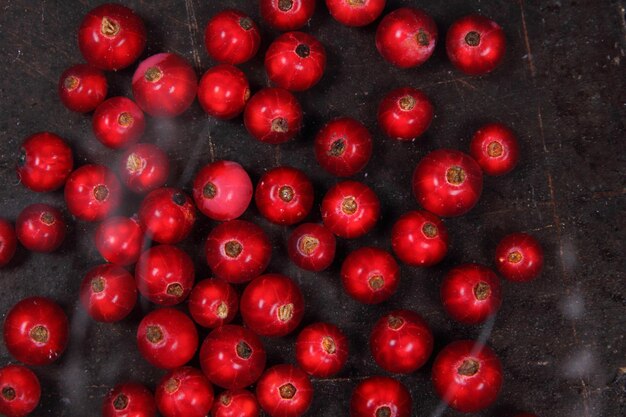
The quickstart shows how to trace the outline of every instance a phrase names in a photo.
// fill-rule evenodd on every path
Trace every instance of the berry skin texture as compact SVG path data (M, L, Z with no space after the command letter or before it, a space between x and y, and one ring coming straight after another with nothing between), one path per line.
M324 270L330 266L335 258L336 246L336 238L327 228L320 224L308 223L304 223L293 230L288 240L287 249L290 259L299 267L306 270L317 272Z
M84 18L79 29L78 36L79 49L87 62L95 67L105 70L118 70L129 66L136 61L145 48L147 35L143 20L132 10L119 4L104 4L91 10Z
M200 350L200 363L203 371L209 380L214 384L227 389L240 389L254 383L260 376L265 368L266 360L265 350L259 337L250 330L241 326L233 325L224 325L213 330L205 339Z
M435 390L438 396L453 409L466 413L477 412L486 408L495 402L501 387L503 379L502 369L500 361L494 352L490 348L472 340L462 340L450 343L439 353L434 362L432 370L432 379Z
M392 246L395 256L408 265L414 266L425 267L434 265L440 262L445 256L447 252L449 243L449 237L447 229L442 221L435 215L426 211L420 210L407 212L397 220L392 229Z
M280 87L292 91L304 91L309 89L319 82L324 73L326 65L326 53L323 45L314 36L301 32L288 32L276 38L268 48L265 58L265 68L271 82Z
M478 201L482 192L483 184L482 171L477 163L468 155L456 150L440 149L427 154L418 164L413 175L412 185L414 194L418 202L427 210L441 217L451 217L460 216L466 213L474 207Z
M390 377L382 376L375 376L367 379L358 384L354 390L351 398L350 407L350 417L410 417L412 402L410 394L406 387L399 381Z
M519 146L515 135L509 128L502 124L498 123L491 123L480 128L474 135L470 144L470 154L480 166L485 174L495 176L503 175L508 173L514 169L519 160Z
M533 236L523 233L513 233L503 238L497 246L495 260L497 269L503 277L510 281L517 282L528 282L537 278L542 271L544 260L543 250L539 242Z
M62 309L56 303L49 299L41 297L30 297L22 300L13 306L7 315L4 324L4 341L8 351L17 360L31 366L44 365L50 364L57 360L64 352L68 342L69 330L68 318Z
M244 283L260 275L268 267L271 257L271 244L265 232L258 226L247 221L239 220L232 220L227 222L220 224L212 230L207 239L205 250L207 263L216 277L231 283Z
M36 375L26 367L18 365L8 365L0 368L0 414L9 417L22 417L27 415L33 411L38 405L41 397L41 389L39 381Z
M359 302L366 304L378 304L390 298L395 292L399 284L400 274L399 267L392 255L385 251L377 248L367 247L362 247L350 253L345 259L341 268L341 276L343 285L346 293Z
M409 87L402 87L389 92L383 99L379 105L377 118L380 129L390 138L405 141L410 141L422 135L429 127L432 121L434 113L434 107L431 101L422 91Z
M138 143L129 147L122 155L119 161L118 170L122 183L131 191L135 193L140 194L151 191L164 185L169 177L170 169L170 165L169 158L163 150L154 144L146 143Z
M144 386L140 384L131 382L116 385L106 396L103 402L102 413L102 417L156 417L157 413L157 407L152 393Z
M105 101L97 107L92 120L93 132L97 139L105 146L112 149L124 148L137 142L143 135L145 128L145 119L142 110L131 100L125 97L114 97Z
M158 368L170 370L185 365L195 354L198 347L198 333L192 320L182 312L171 308L161 308L148 313L140 322L137 332L137 342L140 353L150 364Z
M194 69L184 58L172 53L160 53L147 58L139 64L132 78L132 91L136 102L143 111L154 117L171 118L179 115L186 111L192 104L196 95L198 81Z
M326 0L326 5L332 17L340 23L346 26L357 27L365 26L371 23L380 16L386 4L386 0Z
M506 39L503 29L495 22L483 16L477 15L470 15L459 19L452 24L448 30L446 37L446 49L448 57L454 66L459 70L469 75L481 75L491 72L500 64L504 57L506 46Z
M158 410L165 417L206 417L210 411L214 398L213 387L201 371L191 367L182 367L175 370L171 371L163 377L156 388L155 397Z
M38 192L46 192L55 190L64 185L73 168L73 159L72 150L61 137L49 132L40 132L26 138L22 144L18 158L17 165L17 175L20 182L29 189Z
M332 175L340 177L349 177L363 170L371 158L373 145L371 135L365 126L352 118L343 117L334 120L326 124L316 136L314 147L316 158L321 167Z
M171 188L160 188L150 192L143 200L139 209L139 218L142 225L144 226L146 235L159 243L168 244L172 244L177 243L185 239L191 231L196 220L196 211L192 199L179 189Z
M205 46L210 57L219 62L234 65L243 63L255 56L259 48L261 40L258 27L254 21L247 15L240 11L232 9L228 9L220 12L210 19L205 29Z
M340 372L345 365L348 358L348 340L341 330L332 324L319 322L305 327L300 333L295 343L296 358L299 366L306 372L314 377L325 378L332 376Z
M112 217L99 224L95 232L94 239L95 245L101 256L108 262L122 266L127 266L136 263L144 248L145 244L143 231L136 217Z
M260 413L260 408L255 396L247 390L240 389L238 390L230 390L222 392L215 400L211 412L211 417L259 417Z
M146 250L140 257L135 267L135 279L139 292L150 301L161 306L172 306L180 303L186 299L193 287L195 276L193 261L187 253L177 247L168 245L159 245Z
M248 207L251 201L253 193L253 184L248 174L242 166L236 162L223 160L207 164L197 173L193 183L193 196L197 207L205 216L218 221L227 221L240 217Z
M121 202L122 192L119 181L115 174L108 168L101 165L89 164L76 169L69 177L66 184L64 192L65 200L67 207L71 214L81 220L88 221L100 221L111 215L117 209Z
M476 264L463 264L452 269L443 280L441 290L441 297L442 303L448 315L458 322L469 325L474 325L482 323L498 311L502 302L502 298L500 280L492 270L484 266Z
M303 115L301 107L297 99L289 91L279 88L264 88L255 94L248 102L244 111L244 124L250 135L262 142L270 144L278 144L283 143L291 139L301 130Z
M300 369L292 365L283 364L270 368L262 375L257 384L256 393L259 403L265 412L271 417L298 417L306 413L312 402L313 396L313 387L306 373Z
M248 80L243 72L234 66L226 64L222 64L211 68L205 72L200 81L198 88L198 100L205 113L218 119L227 120L235 117L242 113L251 94L250 88Z
M295 168L285 166L272 169L264 174L257 186L255 194L255 202L258 209L263 216L272 223L286 225L291 225L300 222L308 215L312 208L314 199L314 189L312 183L304 172Z
M12 259L16 251L17 245L17 237L16 232L12 224L8 221L4 219L0 218L0 268L6 266Z
M383 18L378 27L376 34L376 47L385 60L400 68L410 68L419 66L428 60L434 51L437 41L437 27L432 17L421 10L409 7L404 7L391 12Z
M79 293L82 306L88 313L92 319L101 322L111 323L119 321L128 316L135 306L137 299L137 290L134 278L128 271L121 267L111 264L103 264L90 269L85 276L81 284Z
M74 112L85 113L95 110L97 106L105 100L108 89L107 79L102 71L96 68L86 64L79 64L66 69L60 77L58 85L58 93L61 101L65 107Z
M292 332L300 323L304 314L304 301L301 291L295 282L286 276L279 274L265 274L254 279L245 289L241 297L240 310L245 325L260 336L270 336L275 337L284 336Z
M34 252L40 252L45 253L52 252L58 249L65 239L67 226L60 211L54 207L44 204L33 204L22 210L17 219L16 224L16 235L21 244L27 249Z
M292 31L302 28L311 18L315 12L316 0L260 0L260 14L263 20L272 28L283 31Z
M321 206L321 214L324 225L333 233L341 238L351 239L363 236L373 228L379 218L380 212L380 203L377 196L369 187L362 183L354 181L345 181L337 184L328 191L323 200Z
M215 328L231 322L234 318L238 310L239 297L235 289L229 284L223 281L215 279L206 279L197 283L195 287L193 288L189 298L189 310L190 314L196 323L205 328Z

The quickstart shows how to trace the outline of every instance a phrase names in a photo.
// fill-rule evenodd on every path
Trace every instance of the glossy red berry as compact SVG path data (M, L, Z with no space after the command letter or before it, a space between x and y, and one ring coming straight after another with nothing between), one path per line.
M350 417L409 417L411 414L412 403L410 394L406 387L398 380L384 376L374 376L360 382L354 390L351 398L350 407Z
M391 138L404 141L410 141L422 135L429 127L433 118L434 112L434 107L431 101L422 91L409 87L402 87L389 92L383 99L380 104L378 110L378 124L383 132Z
M339 328L332 324L319 322L305 327L299 334L295 344L296 358L299 366L306 372L314 377L323 378L332 376L340 372L345 365L348 358L349 343L347 338Z
M506 174L513 170L519 161L519 146L515 135L509 128L502 124L498 123L490 123L480 128L474 135L470 144L470 154L476 161L487 175L497 176Z
M253 186L249 175L241 165L235 162L222 160L210 163L203 167L196 175L193 185L193 195L196 205L201 212L213 220L222 221L232 220L241 216L249 206L253 193Z
M300 369L292 365L283 364L270 368L262 375L257 384L256 393L259 403L265 412L271 417L299 417L306 413L312 402L313 398L313 387L306 373Z
M240 11L232 9L228 9L220 12L210 19L205 29L205 45L209 56L220 63L234 64L239 64L247 61L256 55L260 45L261 40L258 27L254 21L247 15Z
M21 244L28 250L36 252L52 252L59 248L65 239L67 226L60 211L54 207L44 204L33 204L22 210L17 219L16 224L16 235Z
M451 217L463 215L474 207L478 201L482 192L483 182L482 171L477 163L468 155L457 150L440 149L427 154L418 164L413 175L412 185L414 194L418 202L427 210L441 217Z
M207 417L213 403L214 395L212 386L202 372L192 367L182 367L175 370L168 372L160 381L156 389L155 398L158 410L165 417Z
M244 113L244 123L247 130L253 137L262 142L272 144L278 144L283 143L293 138L301 129L303 115L301 107L297 99L289 91L279 88L264 88L252 96L245 108Z
M29 369L23 366L17 365L8 365L0 368L0 414L9 417L22 417L28 415L38 406L41 395L41 387L37 376Z
M497 268L501 275L508 280L516 282L528 282L537 278L542 271L544 259L543 250L539 242L533 237L525 233L513 233L503 238L497 246L495 260Z
M247 327L259 335L264 336L284 336L292 332L300 323L304 314L304 299L298 286L292 279L280 274L266 274L255 278L245 289L241 298L240 309L243 320Z
M185 300L191 291L194 283L195 275L193 262L190 256L182 250L174 246L166 245L157 245L145 251L140 257L135 267L135 278L139 292L150 301L158 305L169 306L178 304Z
M497 398L503 380L502 369L499 359L490 348L472 340L463 340L450 343L439 353L434 362L432 372L432 379L435 390L438 396L453 409L463 412L477 412L493 404Z
M62 103L67 108L72 111L83 113L93 111L101 103L105 100L108 89L108 85L107 80L103 72L96 68L85 64L79 64L71 67L64 71L60 78L58 85L58 93Z
M470 75L481 75L492 71L500 64L504 57L506 46L506 39L503 29L495 22L483 16L477 15L470 15L459 19L452 24L448 30L446 37L446 49L448 57L454 66L461 71Z
M230 390L222 392L215 400L211 412L211 417L259 417L260 413L260 409L255 396L251 392L241 389L239 390Z
M370 24L380 16L386 4L386 0L326 0L326 4L332 17L340 23L347 26L358 27Z
M262 273L268 267L271 256L271 244L263 229L252 223L241 220L232 220L221 224L214 228L209 235L206 243L205 252L208 265L217 277L232 283L241 283L249 281Z
M89 164L76 169L69 177L66 184L64 192L66 205L71 214L81 220L88 221L99 221L111 215L118 207L121 201L122 193L121 187L118 179L114 173L108 168L101 165Z
M346 117L342 117L334 120L326 124L316 136L314 147L316 158L321 167L328 172L333 175L341 177L349 177L363 170L369 161L372 154L372 138L366 127L362 124L354 119Z
M33 191L44 192L56 190L64 185L73 168L73 159L72 150L61 137L49 132L39 132L25 139L21 146L17 164L17 175L20 182L25 186Z
M312 209L314 197L314 191L312 183L304 172L292 167L283 166L272 169L264 174L258 183L255 194L255 203L261 214L268 220L276 224L291 225L302 221Z
M206 279L201 281L193 288L189 298L189 312L196 323L203 327L210 328L215 328L231 322L234 318L238 311L239 296L234 288L229 284L223 281L216 279Z
M447 229L442 221L436 216L426 211L420 210L407 212L399 218L394 225L392 231L392 247L395 254L401 261L412 266L420 266L424 267L434 265L440 262L445 256L448 250L449 240Z
M261 341L252 331L243 327L234 325L224 325L213 330L205 339L200 350L200 363L203 371L210 381L214 384L227 389L239 389L252 384L257 380L264 370L266 362L266 353Z
M341 276L343 285L347 294L358 301L367 304L375 304L383 302L392 296L395 292L399 284L400 276L399 266L391 254L381 249L370 247L362 247L350 253L345 259L341 268Z
M320 224L308 223L304 223L293 230L289 238L287 245L288 254L291 260L299 267L306 270L317 272L321 271L329 267L332 263L335 257L336 245L336 240L334 235L327 228Z
M260 12L261 16L269 26L275 29L283 31L290 31L299 29L305 25L312 17L315 10L316 0L260 0Z
M84 277L80 287L80 300L83 307L93 319L97 321L110 323L119 321L125 318L133 309L137 300L137 290L134 278L128 271L121 267L111 264L103 264L90 269Z
M92 123L94 134L99 141L106 147L114 149L124 148L137 142L143 135L145 128L145 120L143 112L136 103L125 97L113 97L105 101L97 107L92 119Z
M191 231L196 220L196 211L192 199L179 189L171 188L160 188L150 192L143 200L139 209L139 218L142 225L144 226L146 235L159 243L168 244L178 243L187 237Z
M169 177L170 167L169 159L166 153L156 145L147 143L141 143L130 146L123 154L120 158L118 170L122 183L130 190L136 193L143 193L148 192L163 186Z
M15 359L28 365L48 365L57 360L64 352L68 342L69 330L68 318L62 309L56 303L49 299L41 297L30 297L22 300L13 306L7 315L4 324L4 341L8 351Z
M125 383L116 385L112 390L110 390L103 401L102 412L102 417L156 417L157 413L156 403L152 394L145 386L137 383Z
M211 68L205 72L200 81L198 88L198 101L206 113L216 118L225 120L234 118L242 113L249 98L251 93L248 80L243 72L237 68L231 65L223 64Z
M345 181L337 184L328 191L323 200L321 206L321 212L323 223L331 232L340 237L350 239L362 236L371 230L378 220L380 213L380 203L377 196L369 187L362 183L354 181Z
M265 58L265 68L271 82L280 87L292 91L304 91L317 84L324 74L326 63L326 53L323 45L314 36L301 32L288 32L276 38L268 48Z
M139 64L132 78L132 91L136 102L145 112L154 117L162 117L166 118L178 116L190 107L196 95L198 81L194 69L184 58L172 53L160 53L147 58Z
M94 239L95 245L100 254L106 261L117 265L124 266L134 264L138 259L145 246L144 235L143 231L138 221L135 217L130 218L126 217L112 217L99 224L95 232Z
M17 237L16 232L13 226L9 221L0 218L0 267L7 265L11 260L16 252L17 244Z

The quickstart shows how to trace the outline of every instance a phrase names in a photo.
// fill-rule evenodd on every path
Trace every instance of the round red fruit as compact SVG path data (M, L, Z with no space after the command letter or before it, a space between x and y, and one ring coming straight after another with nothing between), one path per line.
M334 235L327 228L320 224L309 223L305 223L294 229L289 238L287 246L288 254L291 260L299 267L306 270L317 272L321 271L329 267L334 260L336 248L336 240Z
M382 13L387 0L326 0L326 4L332 17L340 23L347 26L358 27L368 25L377 19Z
M454 66L461 71L470 75L479 75L489 73L500 64L504 57L506 46L506 39L503 29L495 22L483 16L477 15L469 15L455 21L448 30L446 37L446 49L448 57Z
M107 94L108 88L107 80L103 72L98 69L86 64L79 64L71 67L64 71L60 78L58 86L58 93L61 100L65 107L72 111L83 113L93 111L99 104L103 102Z
M234 318L238 310L239 297L235 289L229 284L223 281L216 279L206 279L197 283L190 294L189 301L189 312L196 323L203 327L210 328L215 328L231 322Z
M234 64L240 64L249 60L256 55L260 45L261 40L258 26L249 16L240 11L232 9L228 9L220 12L210 19L205 29L205 45L209 56L220 63Z
M170 167L169 159L166 153L156 145L148 143L140 143L131 146L123 153L119 163L119 171L121 180L128 189L136 193L143 193L148 192L163 186L169 177Z
M290 31L302 28L310 19L314 15L316 0L260 0L260 12L261 16L269 26L275 29L283 31Z
M118 179L114 173L108 168L101 165L89 164L76 169L69 177L66 184L64 192L66 205L71 214L81 220L88 221L100 221L109 216L117 209L121 201L122 193L121 187Z
M423 267L435 265L441 261L445 256L448 250L449 240L447 229L442 221L436 216L423 210L407 212L399 218L394 225L392 231L392 247L395 254L401 261L412 266L419 266Z
M16 252L17 244L17 237L16 232L13 226L9 221L0 218L0 267L7 265L11 260Z
M315 323L304 328L300 333L295 343L296 358L299 366L306 372L315 377L324 378L332 376L340 372L344 366L348 358L348 339L338 327L328 323Z
M121 267L111 264L103 264L90 269L84 277L80 287L80 300L83 307L93 319L97 321L110 323L119 321L125 318L133 309L137 300L137 290L134 278L128 271Z
M92 125L95 137L105 146L114 149L124 148L137 142L143 135L145 128L145 119L142 110L131 100L125 97L114 97L105 101L97 107L92 120Z
M380 376L375 376L367 379L358 384L353 392L350 404L350 417L409 417L411 412L412 403L410 394L406 387L399 381L390 377Z
M151 392L143 385L136 383L123 383L115 386L106 396L103 402L102 413L102 417L156 417L157 410L154 398Z
M539 242L533 237L525 233L514 233L503 238L497 246L495 260L497 269L505 279L515 282L528 282L537 278L542 271L544 259L543 250Z
M51 252L57 250L64 240L66 235L66 224L60 211L53 207L43 204L35 204L29 206L22 210L17 219L16 224L16 232L17 238L26 249L36 252Z
M25 139L21 146L17 164L17 175L20 182L28 188L34 191L43 192L52 191L57 189L64 185L73 168L73 159L72 150L61 137L49 132L39 132Z
M382 131L391 138L403 141L410 141L422 135L429 127L433 118L434 112L434 107L431 101L422 91L409 87L404 87L393 90L384 97L379 106L378 113L378 123Z
M372 139L370 133L364 125L354 119L346 117L342 117L334 120L326 124L316 136L314 147L316 158L322 168L333 175L341 177L349 177L363 170L369 161L372 154Z
M278 144L283 143L293 138L301 129L303 115L301 107L297 99L289 91L279 88L264 88L252 96L245 108L244 113L244 124L249 133L258 140L265 143L274 144Z
M313 387L306 373L300 369L292 365L287 365L283 364L270 368L262 375L257 384L256 393L259 403L265 412L271 417L299 417L306 413L312 402L313 398Z
M222 392L216 399L213 405L211 412L211 417L259 417L260 411L258 403L254 394L246 390L241 389L239 390L230 390Z
M0 368L0 414L9 417L20 417L28 415L38 406L41 395L41 387L37 376L30 370L24 366L16 365L8 365Z
M474 135L470 144L470 154L476 161L487 175L497 176L506 174L513 170L517 164L519 159L519 148L517 140L513 132L507 127L499 123L491 123L480 128Z
M369 304L375 304L380 303L390 298L395 292L399 284L400 274L399 267L392 255L385 251L377 248L367 247L362 247L350 253L345 259L342 265L341 272L341 276L344 288L348 295L362 303Z
M354 181L345 181L337 184L328 191L323 200L321 206L321 212L323 223L331 232L340 237L350 239L362 236L369 232L375 226L380 214L380 203L377 196L369 187L362 183Z
M130 218L126 217L112 217L104 221L97 227L94 237L95 245L100 254L106 261L117 265L124 266L134 264L138 259L145 245L143 230L135 217Z
M251 94L248 80L243 72L237 68L231 65L223 64L211 68L205 72L200 81L198 88L198 101L207 114L216 118L226 120L231 119L242 113Z
M166 374L161 380L156 388L155 397L157 406L160 413L165 417L206 417L211 409L214 397L213 387L201 371L191 367L181 367Z
M144 226L146 235L159 243L168 244L178 243L187 237L191 231L196 220L196 214L195 207L191 198L182 191L174 188L160 188L150 192L144 199L141 204L139 211L139 218L142 225Z
M314 195L313 185L304 172L295 168L283 166L272 169L263 175L256 188L255 197L256 206L262 215L268 220L276 224L291 225L302 221L309 213L313 205Z

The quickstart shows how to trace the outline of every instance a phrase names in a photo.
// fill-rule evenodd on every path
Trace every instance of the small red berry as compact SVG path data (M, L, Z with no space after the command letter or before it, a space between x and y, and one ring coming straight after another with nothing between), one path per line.
M503 60L506 47L506 39L503 29L495 22L483 16L477 15L470 15L459 19L452 24L448 30L446 37L446 49L449 59L458 70L470 75L480 75L488 73L495 69Z
M60 211L54 207L44 204L33 204L22 210L17 219L16 224L16 232L17 238L26 249L36 252L52 252L59 248L65 239L67 226Z
M16 232L12 224L8 221L4 219L0 218L0 267L7 265L11 260L16 252L17 244L17 237Z
M69 177L66 184L64 192L66 205L71 214L81 220L88 221L100 221L109 216L117 209L121 201L122 193L121 187L119 181L114 173L108 168L101 165L89 164L76 169Z
M29 369L23 366L17 365L8 365L0 368L0 414L9 417L22 417L28 415L38 406L41 395L41 388L38 377Z
M148 192L163 186L169 177L170 167L169 159L166 153L156 145L147 143L140 143L131 146L123 153L119 163L119 168L120 178L123 184L130 190L136 193L143 193Z
M187 237L191 231L196 220L196 214L195 207L191 198L182 191L174 188L160 188L150 192L143 200L139 209L139 218L142 224L145 228L146 235L159 243L170 244L178 243Z
M541 272L544 260L543 250L539 242L533 236L523 233L513 233L503 238L497 246L495 260L497 269L504 278L514 282L528 282L536 279Z
M106 147L114 149L124 148L137 142L143 135L145 128L145 121L143 112L136 103L125 97L114 97L105 101L97 107L92 119L92 123L94 134L99 141Z
M209 381L202 372L192 367L181 367L166 374L161 380L156 388L155 397L156 402L159 412L165 417L206 417L211 409L214 397L213 388Z
M410 417L412 403L410 394L406 387L398 380L384 376L373 376L359 383L353 392L350 404L350 417Z
M230 390L222 392L215 400L211 412L211 417L259 417L260 413L260 408L255 396L251 392L241 389L239 390Z
M257 186L255 196L256 205L261 214L268 220L276 224L291 225L300 222L308 215L312 208L314 199L314 191L312 183L304 172L295 168L284 166L272 169L264 174Z
M434 112L434 107L431 101L422 91L409 87L404 87L393 90L386 95L381 102L378 109L378 123L382 131L391 138L404 141L410 141L422 135L429 127L433 118Z
M80 300L83 307L93 319L97 321L110 323L119 321L125 318L133 309L137 300L137 290L134 278L128 271L121 267L111 264L103 264L90 269L85 276L80 287Z
M334 235L327 228L320 224L309 223L305 223L294 229L289 238L287 248L290 259L298 266L303 269L316 272L322 271L330 266L334 260L336 248L336 240Z
M332 376L340 372L344 366L348 358L348 339L338 327L328 323L315 323L304 328L299 334L295 344L296 358L299 366L306 372L315 377L324 378Z
M346 117L342 117L331 121L324 126L316 136L314 147L316 158L321 167L328 172L333 175L341 177L349 177L363 170L369 161L372 154L372 138L366 127L362 124L354 119Z
M289 91L279 88L264 88L252 96L245 108L244 113L244 123L247 130L253 137L262 142L272 144L278 144L283 143L293 138L301 129L303 115L301 107L297 99Z
M260 12L261 16L269 26L275 29L283 31L290 31L299 29L305 25L311 18L315 12L316 0L260 0Z
M67 108L72 111L83 113L93 111L101 103L105 100L108 89L108 85L107 80L103 72L96 68L85 64L79 64L71 67L64 71L60 78L58 85L58 93L62 103Z
M256 393L259 403L265 412L271 417L298 417L304 415L312 403L313 397L313 387L306 373L300 369L292 365L283 364L270 368L262 375L257 384Z
M332 17L340 23L347 26L358 27L370 24L380 16L386 4L386 0L326 0L326 4Z
M344 288L348 295L361 303L370 304L375 304L383 302L392 296L395 292L399 284L400 276L399 266L391 254L385 251L377 248L367 247L362 247L350 253L345 259L341 268L341 276Z
M491 123L480 128L474 135L470 144L470 154L476 161L487 175L497 176L505 174L513 170L517 164L519 159L519 148L517 140L514 134L509 128L502 124L498 123Z
M156 417L157 410L154 398L151 392L143 385L136 383L123 383L115 386L106 396L103 402L102 413L102 417Z
M95 245L100 254L106 261L117 265L124 266L134 264L138 259L145 246L144 233L138 221L135 217L130 218L126 217L112 217L104 221L97 227L94 237Z
M447 229L442 221L436 216L423 210L407 212L399 218L394 225L392 231L392 247L395 254L402 262L412 266L420 266L424 267L434 265L440 262L445 256L448 250L449 240Z
M25 186L33 191L44 192L56 190L64 185L73 168L73 159L72 150L61 137L49 132L40 132L26 138L21 147L17 165L17 175L20 182Z
M205 29L205 46L210 57L221 63L225 63L234 65L243 63L249 60L256 55L260 45L261 40L258 27L254 21L247 15L240 11L232 9L228 9L220 12L210 19Z
M321 206L321 213L323 222L326 227L337 236L349 239L360 237L369 232L375 226L380 214L380 203L377 196L369 187L362 183L354 181L345 181L337 184L328 191L323 200Z
M251 94L248 80L243 72L234 66L226 64L222 64L211 68L205 72L200 81L198 88L198 100L205 112L211 116L221 119L227 120L235 117L242 113Z
M193 288L189 298L189 312L196 323L203 327L210 328L215 328L231 322L234 318L238 311L239 298L235 289L229 284L223 281L216 279L206 279L197 283L195 287Z

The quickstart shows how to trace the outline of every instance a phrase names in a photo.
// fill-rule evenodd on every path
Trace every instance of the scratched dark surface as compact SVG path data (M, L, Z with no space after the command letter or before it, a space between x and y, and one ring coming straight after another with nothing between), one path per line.
M296 140L277 148L251 140L239 119L219 123L206 118L197 103L180 118L172 121L151 121L145 140L163 145L175 164L170 183L190 190L190 177L203 164L218 158L242 162L256 182L265 170L283 163L306 169L315 183L317 202L336 179L318 169L311 146L315 132L330 118L346 114L364 122L375 135L375 155L364 172L354 177L372 186L382 200L382 217L374 231L358 241L340 241L337 262L322 274L305 273L288 262L284 248L290 228L269 225L252 205L243 217L257 222L273 237L274 253L269 270L287 274L299 282L306 297L305 324L320 320L335 322L351 336L351 355L347 367L336 379L314 380L315 400L306 416L347 416L351 389L364 377L384 373L372 362L366 342L374 320L393 308L412 308L424 316L436 334L436 352L453 339L485 337L502 359L506 381L497 404L477 415L495 417L525 410L544 416L570 417L585 416L608 417L626 415L626 369L624 265L625 116L624 53L626 42L623 1L506 1L453 0L429 2L391 0L385 12L407 4L422 6L435 17L441 38L455 18L477 10L501 23L507 33L508 47L505 63L490 76L472 78L453 71L440 41L433 58L420 68L400 71L385 63L374 47L375 24L363 29L350 29L333 22L322 3L306 30L324 42L329 56L327 72L318 87L298 95L305 111L305 127ZM18 184L13 170L21 139L37 131L50 130L68 139L75 152L77 165L92 162L111 164L118 154L101 146L91 134L90 116L71 113L62 106L55 91L59 74L68 66L82 61L75 36L82 16L99 1L56 1L2 0L0 8L0 215L14 221L22 208L37 201L63 206L62 192L36 194ZM390 228L397 216L418 206L410 192L410 176L418 160L428 151L445 146L467 151L470 136L482 123L497 120L509 124L518 133L523 154L520 166L504 178L487 178L481 202L465 217L446 220L454 243L444 263L428 270L403 266L400 291L385 304L370 308L359 304L344 295L338 277L340 261L349 250L366 244L390 249ZM97 416L103 394L115 383L133 378L153 388L163 373L148 366L135 348L135 330L143 312L152 307L143 302L129 319L111 326L92 322L77 304L78 285L85 271L101 261L90 240L94 225L70 220L68 239L56 254L28 254L23 248L9 267L0 271L2 319L13 304L26 296L45 295L56 299L71 317L72 338L68 351L57 364L35 369L45 388L36 416ZM546 267L540 279L526 286L504 282L504 304L492 328L459 326L444 316L437 291L443 274L456 263L475 261L490 265L497 240L513 230L533 233L546 249ZM238 6L259 21L256 1L128 1L146 22L149 38L143 58L161 51L175 52L192 61L199 75L213 64L203 46L203 29L209 17L226 6ZM428 133L416 143L399 143L384 138L374 122L378 103L385 91L407 84L423 89L437 105L436 117ZM414 416L460 415L440 408L429 379L432 359L421 371L400 378L412 391ZM214 224L203 217L192 236L180 245L194 255L199 279L210 273L201 255L202 241ZM255 90L268 84L262 65L263 52L275 34L262 23L263 46L256 58L242 66ZM294 362L293 335L283 339L266 339L270 364ZM130 82L134 67L108 75L111 95L131 95ZM0 343L0 365L14 361ZM124 211L131 214L138 202L130 197ZM319 210L314 210L308 220L319 221Z

